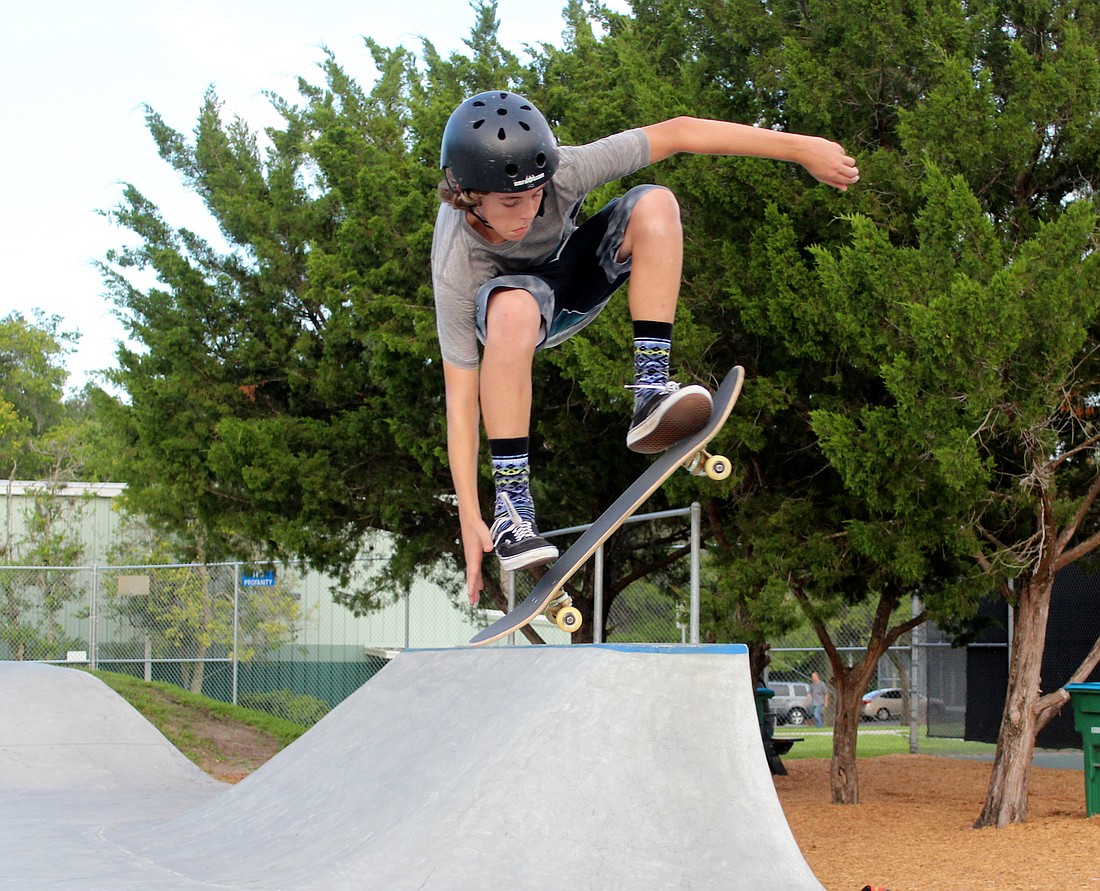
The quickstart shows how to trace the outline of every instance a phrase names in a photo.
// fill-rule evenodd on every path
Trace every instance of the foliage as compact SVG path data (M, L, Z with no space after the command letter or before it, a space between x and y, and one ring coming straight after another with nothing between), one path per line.
M1095 214L1097 73L1095 16L1068 5L991 3L964 9L949 5L926 11L903 28L880 7L858 17L859 27L843 35L881 55L910 47L894 66L860 65L882 74L877 93L856 94L867 78L835 64L839 48L812 39L786 41L787 107L831 119L836 109L848 117L855 132L878 135L859 155L867 188L842 220L849 235L842 244L803 239L799 217L775 201L757 239L760 294L743 318L747 328L787 350L784 376L797 369L797 419L811 426L800 446L829 462L799 496L815 498L804 529L820 529L823 561L788 567L788 575L827 647L832 595L878 597L884 607L904 592L918 593L937 616L959 619L972 613L981 594L994 592L1013 574L1045 578L1040 557L1082 533L1064 557L1080 556L1091 547L1091 433L1083 407L1095 389ZM865 673L839 670L837 684L859 689ZM821 572L835 566L860 570L835 585ZM1038 678L1023 674L1021 686L1038 691ZM877 41L867 42L867 30L884 24ZM861 124L851 116L864 111L877 116Z
M148 120L162 154L204 196L231 249L222 255L192 233L172 231L133 186L113 217L142 236L141 246L112 254L108 278L142 352L122 351L118 381L131 400L112 407L112 421L126 433L126 470L134 509L169 528L198 523L209 558L247 552L256 541L273 554L303 554L322 567L344 566L355 556L366 529L415 527L431 512L443 473L439 448L441 385L430 347L433 329L429 290L412 257L426 259L431 223L431 182L422 166L394 136L393 121L380 101L364 96L331 59L324 65L330 90L305 89L310 103L301 108L277 101L287 123L262 157L256 138L240 120L223 127L217 98L209 94L192 147L150 110ZM142 292L123 273L135 269L155 270L163 286Z
M32 322L16 311L0 319L0 466L8 479L39 479L49 475L56 465L64 460L64 430L69 411L65 398L64 386L67 376L63 362L80 335L60 330L60 316L47 317L38 312Z
M268 713L299 726L310 727L319 721L329 710L327 703L315 697L286 690L278 690L259 693L242 694L239 698L239 702L242 707Z
M30 570L5 570L0 576L0 638L10 659L60 659L69 650L82 649L87 645L67 635L58 617L61 611L84 593L72 572L51 572L49 567L78 566L85 554L80 532L85 499L64 492L69 481L83 478L96 427L84 395L66 397L64 359L79 336L61 331L59 318L36 313L33 322L14 312L0 320L0 462L9 481L3 496L4 531L0 541L0 563L35 567ZM24 494L17 498L12 484L18 479L32 484L20 483Z

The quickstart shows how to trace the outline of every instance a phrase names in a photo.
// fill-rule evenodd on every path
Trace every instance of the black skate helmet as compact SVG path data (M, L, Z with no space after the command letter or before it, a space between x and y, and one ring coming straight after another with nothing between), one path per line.
M441 166L448 171L449 178L461 189L491 192L523 192L545 185L557 169L559 156L555 138L544 116L526 99L518 94L504 91L490 91L473 96L458 106L449 118L442 139Z

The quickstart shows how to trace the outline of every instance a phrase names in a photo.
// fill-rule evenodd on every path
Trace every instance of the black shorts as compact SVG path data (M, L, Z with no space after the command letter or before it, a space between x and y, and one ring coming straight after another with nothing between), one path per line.
M616 290L630 277L631 259L622 262L616 261L633 208L642 195L661 186L648 184L635 187L621 197L613 200L570 234L554 256L546 262L522 273L505 274L491 279L480 288L477 297L477 330L479 341L485 342L487 305L490 295L499 289L521 289L530 292L538 302L543 319L542 334L537 349L545 349L559 344L586 326L598 316Z

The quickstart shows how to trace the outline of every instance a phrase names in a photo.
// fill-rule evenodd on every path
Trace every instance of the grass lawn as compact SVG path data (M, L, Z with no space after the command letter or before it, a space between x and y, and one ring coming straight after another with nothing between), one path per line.
M860 726L857 744L857 757L873 757L892 754L909 754L909 727L884 724L868 724ZM832 758L833 727L829 727L783 726L776 729L775 738L801 738L783 758L787 760L803 758ZM975 754L993 754L996 748L994 744L964 741L959 739L928 737L926 728L919 730L918 749L920 754L970 755Z
M197 717L236 722L259 730L285 746L303 734L306 728L266 713L233 705L186 691L175 685L158 682L146 682L129 675L102 671L90 672L117 692L148 719L178 748L194 760L192 750L199 744L188 728L198 723Z

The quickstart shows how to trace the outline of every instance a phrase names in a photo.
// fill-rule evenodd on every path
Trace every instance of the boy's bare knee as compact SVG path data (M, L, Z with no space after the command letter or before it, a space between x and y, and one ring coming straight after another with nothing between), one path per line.
M621 262L634 255L635 249L639 247L676 244L682 243L682 230L679 204L674 193L665 188L653 188L638 198L627 225L618 258Z
M533 349L541 328L542 320L538 302L530 292L522 289L499 289L490 294L486 312L486 345L513 347Z
M638 199L631 216L631 225L637 217L638 222L663 228L673 227L680 229L680 209L678 201L674 193L667 188L655 188L648 191Z

